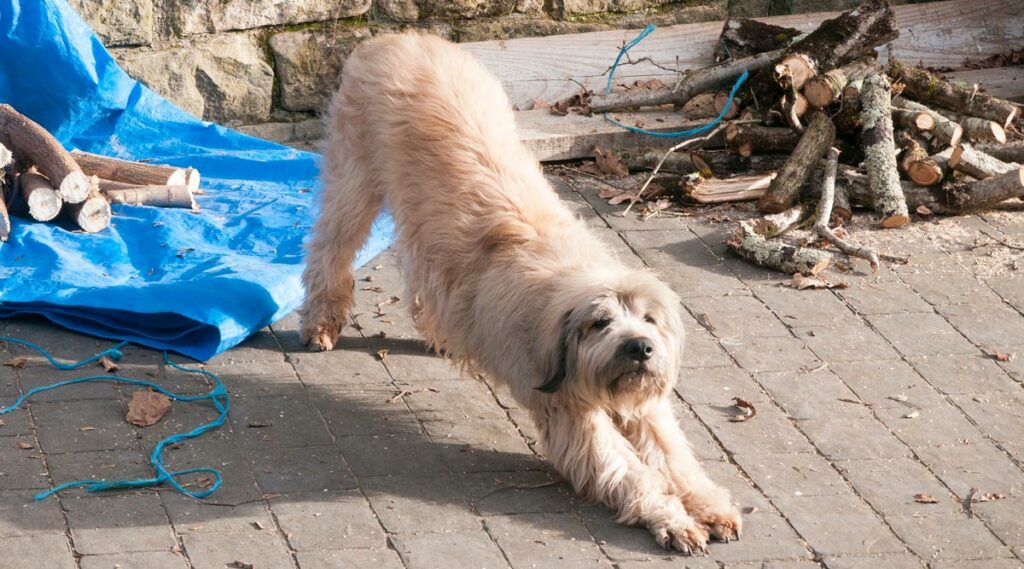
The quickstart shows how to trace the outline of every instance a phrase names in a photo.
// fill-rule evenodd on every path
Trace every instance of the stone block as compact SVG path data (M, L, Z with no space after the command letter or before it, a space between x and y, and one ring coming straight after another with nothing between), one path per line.
M71 5L92 27L106 47L151 45L154 26L154 9L152 0L70 0Z
M373 0L214 0L195 2L169 2L166 11L166 34L185 36L237 30L245 30L271 26L278 26L329 21L364 15L370 8Z
M338 83L344 61L359 43L370 37L370 29L363 27L332 30L304 30L278 33L272 36L269 41L281 90L281 105L285 110L297 111L324 110Z

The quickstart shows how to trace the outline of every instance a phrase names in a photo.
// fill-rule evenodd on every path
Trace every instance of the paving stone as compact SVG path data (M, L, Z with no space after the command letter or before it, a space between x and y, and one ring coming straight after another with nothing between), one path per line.
M707 428L694 413L677 400L673 405L678 423L698 460L725 460L725 451L713 437Z
M448 472L437 444L431 444L424 435L383 434L379 435L361 435L338 438L338 445L353 473L360 477Z
M713 560L709 558L697 558L671 557L668 556L656 559L651 558L640 561L628 561L616 563L616 567L620 569L718 569L719 565Z
M859 360L895 359L899 356L886 341L874 331L860 323L805 327L794 327L793 332L799 338L821 359L828 362Z
M837 296L828 290L816 291L802 291L786 285L774 284L753 287L754 295L765 303L786 325L795 327L861 324L859 320Z
M505 515L529 513L560 513L569 511L581 500L574 495L570 485L555 474L544 471L522 471L503 473L463 473L455 476L456 483L468 500L474 512L481 516Z
M947 355L954 354L977 354L978 350L972 345L938 314L905 314L901 315L878 315L868 317L873 326L901 353L906 356Z
M743 535L740 540L727 543L713 542L709 544L709 556L713 559L727 563L750 561L794 559L809 559L810 555L804 543L785 519L777 514L765 510L744 515Z
M1024 280L1017 276L998 276L987 279L987 284L1004 300L1018 310L1024 311Z
M858 313L866 315L889 314L898 314L911 312L926 313L933 313L933 308L915 291L900 281L878 282L869 282L854 280L847 289L839 291L844 300Z
M931 446L952 446L982 439L982 433L964 417L958 409L948 404L925 409L895 408L878 409L877 414L880 420L901 440L912 448Z
M887 518L894 530L918 556L925 560L950 559L975 559L1001 556L1009 555L1009 551L989 532L979 520L966 517L962 516L895 516Z
M727 405L731 403L733 398L738 397L751 401L763 401L767 399L761 388L746 371L735 367L720 367L716 368L688 368L683 370L674 390L689 404Z
M728 339L721 341L722 347L731 354L742 367L748 371L755 372L790 371L804 369L813 369L821 365L821 360L798 339L792 337L778 336L772 336L745 341Z
M158 442L173 435L188 432L198 427L212 422L218 418L219 412L210 401L191 403L176 403L172 405L172 409L157 424L144 428L138 427L134 429L137 436L149 450ZM238 441L229 423L203 434L198 444L207 445L238 445ZM232 406L238 401L233 397Z
M1019 389L1015 392L1007 392L981 393L969 396L953 396L954 401L987 436L998 442L1013 443L1019 443L1024 440L1024 391Z
M438 560L443 559L446 566L457 567L501 568L509 566L501 551L484 530L468 532L457 532L446 534L405 535L392 537L391 541L408 569L432 569L437 567Z
M903 546L875 514L854 495L826 495L822 496L781 496L775 500L784 515L815 551L823 555L861 555L903 551Z
M442 533L477 530L481 528L481 522L471 510L470 502L461 486L452 475L443 472L427 475L398 475L361 478L361 486L384 528L391 534L424 533Z
M206 370L218 375L227 388L233 398L266 396L281 397L295 397L303 391L303 384L298 377L292 363L281 360L277 362L275 357L275 361L257 360L240 363L226 363L220 367L208 366Z
M693 320L692 325L686 325L685 347L681 365L684 369L705 368L711 368L734 365L732 360L720 344L718 340ZM683 316L684 323L689 322L690 318Z
M25 569L24 560L31 560L32 566L49 569L75 569L77 565L69 546L67 538L61 534L52 534L48 535L38 535L0 538L0 569Z
M594 224L589 227L592 233L606 250L612 253L620 262L634 269L643 269L647 267L642 259L635 254L631 248L631 244L625 240L623 235L608 227L601 221L600 225ZM694 253L694 265L703 262L713 262L718 260L706 250L699 249L695 245L690 249Z
M1006 455L988 442L980 441L975 443L949 447L918 448L916 452L929 468L933 472L963 500L968 496L971 488L977 488L984 492L1012 494L1024 488L1024 475L1016 465L1012 463Z
M656 216L646 220L636 213L635 208L631 214L622 215L623 205L609 205L607 199L599 197L600 190L608 188L608 181L584 180L573 180L570 184L576 191L611 228L620 231L638 230L643 231L674 230L683 235L689 234L687 220L668 216ZM615 186L627 190L646 179L646 174L635 174L630 177L619 180L610 181Z
M774 405L762 404L758 409L758 414L753 420L742 422L731 422L730 418L736 415L737 409L733 407L701 405L694 406L694 410L700 419L709 426L714 434L732 454L787 454L805 452L813 452L813 448L791 421Z
M0 491L8 490L45 488L49 486L44 462L38 450L29 450L21 449L16 446L18 439L12 438L0 438Z
M164 455L165 464L169 470L184 470L198 468L214 468L220 471L224 483L210 499L220 503L236 503L252 501L261 497L263 493L255 483L252 464L255 454L228 441L223 443L214 439L207 441L208 434L187 443L183 447L166 451ZM262 473L269 474L261 469L266 465L259 463Z
M138 450L121 450L119 451L95 451L49 455L46 460L52 480L58 484L74 480L105 480L135 478L148 478L154 475L147 456ZM86 494L83 496L98 496L95 494Z
M356 487L355 480L341 452L335 446L323 446L292 449L268 449L264 451L250 451L251 467L257 483L264 493L281 493L285 492L347 490ZM374 449L366 449L369 453Z
M980 303L979 302L938 308L939 312L958 330L970 340L992 354L996 350L1007 351L1005 344L1024 338L1024 320L1013 308L1001 302Z
M219 491L210 498L211 504L174 493L164 493L163 498L167 512L178 534L222 532L241 532L250 531L259 526L266 528L274 528L274 521L264 501L256 499L245 503L226 499ZM233 481L225 479L223 490L228 490L232 488Z
M154 493L144 494L128 494L106 495L101 499L74 497L63 497L61 503L66 513L77 553L84 554L108 554L139 551L168 551L177 544L159 496Z
M646 560L656 557L663 557L671 554L658 546L653 536L646 528L627 526L616 522L614 512L600 504L587 503L580 506L577 511L580 518L587 528L589 533L600 545L602 549L609 558L616 562L624 560Z
M424 426L446 466L453 472L532 470L541 468L541 464L513 425L507 420L471 420L425 421Z
M365 497L358 491L324 493L326 492L290 494L286 499L271 501L271 507L281 528L289 538L290 544L296 551L386 547L386 539L380 524Z
M862 417L868 414L867 408L857 400L857 395L833 373L826 368L817 371L807 372L788 371L756 374L756 379L784 409L787 415L795 420L828 419L841 416L852 417Z
M341 389L336 388L311 390L310 396L326 421L331 432L338 437L353 435L370 435L390 433L417 433L421 431L419 421L399 395L401 391L390 384L379 386L357 386Z
M253 530L249 532L197 533L181 536L187 555L196 569L221 569L237 562L250 564L256 567L281 568L292 567L292 562L286 545L275 532Z
M786 454L736 455L737 462L757 485L771 497L780 496L809 496L851 494L852 490L846 482L825 459L815 454L804 453L802 454Z
M1016 559L1004 558L1000 559L957 560L945 561L938 561L930 565L934 569L1020 569L1024 568L1024 563Z
M881 423L870 417L848 419L838 418L800 422L800 428L823 454L831 460L885 458L906 456L908 452L905 446L890 433Z
M732 564L726 565L727 569L820 569L822 565L814 561L773 561Z
M902 554L890 554L878 556L852 556L832 557L824 559L824 563L827 569L875 569L879 568L892 569L924 569L924 564L915 556L908 553Z
M90 382L82 384L68 386L50 391L43 392L32 396L29 402L33 404L57 401L74 401L92 399L115 400L119 398L118 388L114 384L106 382ZM62 381L69 380L85 374L67 371L58 371L39 356L34 356L26 367L17 371L22 389L26 392L36 388L50 385ZM152 379L142 375L142 379Z
M959 304L969 304L979 302L997 302L1000 298L988 289L972 275L960 269L946 271L940 279L931 271L912 274L901 274L901 279L922 296L930 304L938 306L947 306Z
M0 538L16 536L26 536L42 534L63 534L65 529L65 523L63 515L57 500L51 499L40 501L34 501L35 491L19 490L0 491Z
M5 444L9 442L11 438L29 438L33 439L33 445L35 437L32 417L29 411L23 409L1 416L0 419L4 421L4 425L0 425L0 444Z
M839 461L836 465L856 489L858 494L885 516L898 515L920 515L953 514L963 512L959 499L951 494L926 467L914 459L902 458ZM934 504L919 503L913 498L920 493L936 498L939 502Z
M119 400L85 400L81 401L49 402L33 404L32 411L38 426L37 434L41 449L49 454L58 453L125 449L134 447L136 438L130 424L125 421L125 410Z
M524 514L512 516L495 516L487 518L485 522L488 531L508 559L513 568L525 568L541 565L555 566L562 563L583 561L592 562L604 560L604 555L581 521L571 514L543 513L541 514Z
M188 569L188 562L180 554L169 552L142 552L120 553L109 555L86 555L80 561L81 569Z
M285 448L295 449L299 447L328 445L333 442L333 438L312 400L300 393L291 397L255 397L235 398L229 419L237 443L252 449Z
M365 567L372 567L376 569L404 569L401 560L395 551L388 549L352 549L346 550L307 552L298 552L296 556L301 569L345 569Z
M758 299L751 296L736 295L720 297L700 297L685 299L684 304L695 315L704 315L706 322L710 323L713 329L709 330L717 337L721 339L731 338L752 339L769 336L789 336L790 332L783 322Z
M866 403L875 408L908 408L907 402L918 408L925 408L947 404L944 398L905 362L900 360L883 360L881 361L851 361L830 363L829 369L833 371Z
M1024 545L1024 521L1020 514L1024 505L1024 497L1018 494L1008 496L1004 499L977 503L973 504L973 511L1000 540L1009 545Z
M378 385L390 383L390 377L376 355L364 339L346 336L341 338L333 351L320 353L300 352L289 352L288 359L304 384L309 385L336 387L347 387L355 385Z
M911 363L932 385L947 394L970 394L994 391L1017 391L1020 386L1015 382L995 363L991 356L976 355L933 356L910 358Z
M692 266L720 265L721 259L711 251L697 235L688 230L676 230L657 230L623 231L622 236L634 250L638 251L643 259L651 265L660 264L682 263Z
M481 381L473 379L456 379L454 380L434 381L418 384L417 388L404 398L409 407L421 421L427 422L442 421L487 420L507 420L506 412L497 402L487 385Z

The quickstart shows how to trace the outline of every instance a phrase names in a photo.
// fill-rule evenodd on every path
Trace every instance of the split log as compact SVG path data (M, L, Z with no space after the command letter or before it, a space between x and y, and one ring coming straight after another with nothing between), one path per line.
M920 187L910 182L904 182L902 187L907 200L907 205L913 209L923 206L940 215L960 215L976 211L992 208L1009 199L1024 199L1024 169L1017 169L988 179L975 181L951 180L938 186L930 187ZM867 176L853 168L844 168L840 179L846 186L853 204L860 207L874 208L873 197L869 189Z
M949 160L949 166L953 169L978 179L983 179L1014 170L1021 166L1017 164L1006 163L982 152L976 150L969 143L962 143L953 150Z
M110 224L112 214L110 204L106 198L97 191L89 196L86 200L76 204L70 204L65 208L69 217L84 231L88 233L95 233L107 228Z
M766 52L785 48L803 33L797 29L774 25L751 19L728 17L724 23L723 28L713 52L716 61L720 62L728 60L741 59Z
M843 91L850 81L865 76L875 65L877 59L873 56L859 58L848 64L812 78L804 85L803 92L807 101L812 107L821 109L827 107L842 97Z
M919 185L926 186L931 186L940 182L944 175L942 167L932 160L926 148L926 144L907 131L903 130L895 132L895 140L897 147L901 149L898 165L900 171L904 173L907 177Z
M827 241L848 256L861 258L868 261L872 270L877 272L879 264L878 255L869 248L856 246L839 237L830 226L835 201L837 172L840 150L832 146L826 156L821 193L816 212L816 219L812 229L818 236Z
M861 96L863 129L861 135L865 156L864 162L877 211L883 216L882 227L887 228L899 227L908 223L910 219L900 183L896 162L891 109L890 105L891 87L885 74L873 74L864 80Z
M782 233L804 218L806 212L804 206L796 206L780 213L753 220L742 221L733 237L727 243L729 248L744 258L760 266L774 269L790 274L818 274L832 263L832 255L823 250L798 247L772 238Z
M198 209L192 190L186 185L149 185L141 186L106 180L100 180L100 192L112 203L139 206Z
M1019 114L1019 108L1009 101L978 93L976 88L962 86L951 83L925 70L909 66L896 59L891 59L889 67L890 76L904 84L903 94L926 104L933 104L962 114L994 120L1006 129Z
M82 170L67 151L46 129L18 112L11 105L0 105L0 142L9 147L19 162L33 165L53 183L62 199L68 203L78 203L86 199L95 189L90 183L90 179Z
M697 203L719 203L752 200L761 197L776 174L774 173L751 175L743 175L725 179L697 177L694 181L684 181L682 191L684 198Z
M200 180L199 172L192 168L180 168L171 166L128 161L74 150L71 154L75 160L87 174L103 179L138 185L186 185L193 191L198 189Z
M959 113L942 109L938 109L939 114L961 125L963 129L964 136L971 142L997 142L1001 144L1006 143L1007 137L1005 129L996 122L988 119L967 116Z
M787 154L793 151L800 140L800 134L788 128L774 127L769 127L753 124L747 124L741 125L731 124L726 127L725 138L727 146L741 156L748 157L755 154Z
M799 195L800 190L822 157L835 141L835 128L831 120L824 113L817 113L810 123L778 175L772 182L766 194L759 199L758 210L767 213L776 213L784 210L792 205Z
M594 113L599 113L667 104L683 104L700 93L711 90L735 80L745 71L754 72L771 64L782 52L773 51L718 65L688 72L672 88L626 91L592 96L589 105L589 110Z
M892 97L892 106L900 110L896 112L924 113L930 115L935 126L927 131L938 142L947 146L957 146L962 138L963 130L959 124L946 118L924 105L901 96Z
M62 201L54 189L49 180L34 170L21 173L18 177L18 185L21 197L28 209L28 214L37 221L49 221L55 218L60 212L62 205Z
M1018 140L1004 144L981 143L974 145L977 150L1003 161L1024 164L1024 140Z

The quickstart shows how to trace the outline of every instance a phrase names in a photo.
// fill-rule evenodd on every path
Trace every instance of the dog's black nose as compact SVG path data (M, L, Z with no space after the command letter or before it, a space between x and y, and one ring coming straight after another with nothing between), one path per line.
M650 342L645 338L635 338L628 341L625 345L625 351L627 356L634 360L639 362L648 360L652 357L654 350Z

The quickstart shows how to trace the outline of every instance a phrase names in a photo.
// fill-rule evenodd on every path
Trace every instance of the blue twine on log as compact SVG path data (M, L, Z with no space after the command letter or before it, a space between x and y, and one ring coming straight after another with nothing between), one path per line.
M216 384L211 391L201 395L180 395L150 381L110 375L92 375L34 388L23 394L10 406L0 409L0 416L18 410L31 396L72 385L97 382L117 383L150 388L174 401L189 402L210 401L218 412L217 418L190 431L172 435L159 441L150 455L150 463L155 472L155 476L147 478L112 480L77 480L61 484L34 497L38 501L68 489L80 487L89 493L117 489L150 487L168 484L181 494L200 500L212 495L223 484L220 470L203 467L169 472L163 462L163 452L166 447L198 436L224 425L230 408L230 397L225 386L217 375L205 370L185 367L171 360L167 352L163 351L164 362L175 369L189 374L206 376ZM61 370L74 370L99 360L105 356L119 361L122 356L120 349L130 344L125 342L74 364L63 364L57 361L43 348L31 342L1 335L0 341L23 345L41 354L54 367ZM215 479L209 488L193 493L176 479L192 474L210 474Z
M749 77L749 72L745 69L734 83L729 95L729 100L718 116L702 126L682 131L668 132L658 132L623 124L611 118L607 112L603 113L604 119L609 123L631 132L662 138L677 138L692 137L709 131L722 121L732 105L735 95ZM637 36L621 48L610 69L604 94L607 95L611 92L614 74L622 59L628 52L656 29L655 24L648 24L646 28Z

